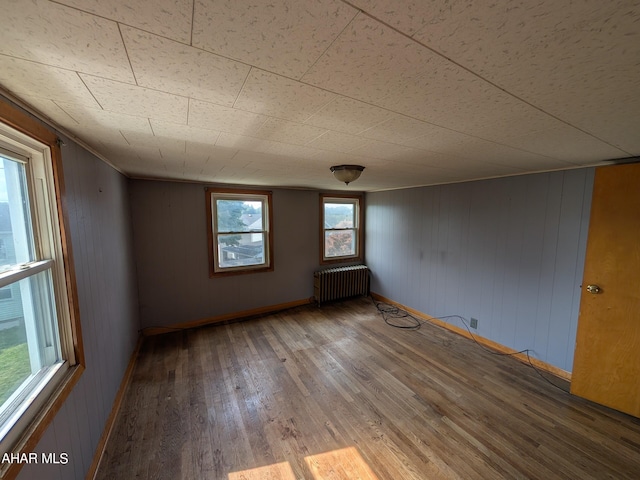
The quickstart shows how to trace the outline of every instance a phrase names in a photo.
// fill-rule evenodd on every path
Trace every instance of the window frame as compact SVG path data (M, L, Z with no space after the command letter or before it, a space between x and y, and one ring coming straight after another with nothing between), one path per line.
M43 375L44 379L37 390L34 402L20 402L25 408L8 433L0 441L0 453L19 455L32 452L84 371L85 364L72 251L70 243L68 222L65 207L65 192L61 153L58 139L55 133L29 115L0 98L0 132L4 138L3 143L18 154L31 153L41 157L37 168L45 169L36 175L31 170L27 175L29 186L29 200L32 205L30 214L34 223L34 236L39 244L37 260L28 268L51 268L52 287L58 321L59 338L63 362ZM16 477L23 464L18 462L0 464L0 477L10 479ZM40 179L40 174L44 175L44 188L33 189L34 177ZM43 262L52 262L51 267L42 266ZM48 223L49 229L43 226Z
M238 189L215 187L206 188L206 203L208 246L209 274L210 278L235 275L254 273L269 272L274 270L273 213L273 205L272 192L267 190ZM218 267L218 252L216 239L218 235L228 234L236 232L219 233L215 219L215 210L214 203L215 199L224 199L250 201L263 200L265 204L263 208L263 230L258 232L237 232L241 233L263 233L265 245L264 249L265 262L261 264L229 267Z
M364 196L360 194L351 194L321 193L319 202L320 210L319 220L320 218L320 264L325 264L346 263L359 261L363 261L364 257L364 238L362 225L364 225ZM325 246L326 230L355 230L355 255L332 257L325 257ZM324 216L326 203L342 203L349 204L354 203L356 207L356 212L354 212L354 227L346 229L329 229L325 228L325 220Z

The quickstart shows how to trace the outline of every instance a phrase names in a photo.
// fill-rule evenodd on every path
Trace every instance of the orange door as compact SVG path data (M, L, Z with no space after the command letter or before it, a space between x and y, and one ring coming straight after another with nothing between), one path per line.
M601 167L596 170L588 238L571 387L571 393L640 418L640 164Z

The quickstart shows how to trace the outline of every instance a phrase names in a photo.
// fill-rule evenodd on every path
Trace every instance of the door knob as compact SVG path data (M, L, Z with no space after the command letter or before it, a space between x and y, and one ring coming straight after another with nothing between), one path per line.
M602 290L601 289L598 285L587 285L586 289L589 293L596 294L601 293Z

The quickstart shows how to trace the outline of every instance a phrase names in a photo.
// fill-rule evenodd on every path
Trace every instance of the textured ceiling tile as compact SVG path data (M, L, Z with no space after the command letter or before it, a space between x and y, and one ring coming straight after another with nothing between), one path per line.
M396 161L391 161L378 168L371 168L365 171L367 174L366 180L361 177L358 181L359 184L362 180L369 181L378 181L384 185L394 184L398 186L403 185L413 185L446 183L458 180L458 176L455 171L434 167L427 165L421 166L409 165Z
M525 170L516 166L495 164L465 159L464 162L454 160L450 160L442 165L457 173L458 178L456 180L490 178L501 176L523 174Z
M281 155L286 157L307 158L312 158L319 153L317 150L310 148L294 145L253 137L226 133L222 133L218 139L216 145L219 146L233 149L246 150L263 153Z
M474 138L469 138L463 143L452 145L439 151L450 155L459 156L494 164L507 165L525 170L529 167L532 171L536 171L573 166L568 162L521 150L507 146Z
M233 149L254 151L258 151L258 147L266 143L268 141L254 137L244 135L240 135L222 132L218 138L216 145L217 146Z
M259 173L256 169L245 166L238 166L224 165L216 174L213 181L238 185L256 184L260 184L260 177ZM253 179L257 179L255 183L251 183Z
M158 149L156 148L149 148L129 145L125 148L120 143L112 143L104 142L104 149L100 151L107 153L109 159L117 159L120 165L121 158L133 163L140 165L146 165L148 170L149 171L161 168L162 162L162 158ZM128 172L126 165L121 165L125 172Z
M275 154L287 156L299 160L309 160L317 158L318 155L322 153L320 150L303 146L293 145L280 142L272 142L270 148L265 151Z
M427 163L419 164L412 162L405 162L401 160L395 160L384 165L383 168L387 169L391 172L400 171L402 175L409 176L411 175L420 177L436 175L442 180L446 178L449 179L453 178L456 174L455 169L448 168L436 165L432 165Z
M154 33L187 44L191 43L191 25L193 0L100 0L57 0L57 2L91 13Z
M152 134L148 134L137 132L123 132L123 135L131 146L152 149L156 148L163 152L182 153L186 152L186 147L185 140L174 138L160 137Z
M19 99L22 101L29 107L49 118L57 124L64 127L74 126L78 126L78 122L70 116L58 105L54 101L41 97L21 94Z
M190 141L186 141L186 157L194 156L196 158L210 158L216 161L229 161L233 159L238 152L238 150L202 143Z
M271 165L279 167L283 167L290 164L291 160L287 158L280 157L276 155L246 150L238 150L238 153L233 157L234 161L245 164L252 164L255 166L267 166Z
M604 2L597 0L574 2L537 1L517 0L506 4L498 2L487 4L470 0L460 0L434 7L428 23L415 37L436 50L518 96L560 118L628 151L639 147L638 136L611 126L630 125L637 130L640 125L640 27L640 5L637 1L615 0Z
M36 96L52 100L65 99L65 101L95 108L99 108L99 106L76 72L71 71L6 56L0 55L0 84L17 96Z
M353 98L373 103L399 89L407 79L415 77L429 71L435 55L427 49L394 30L363 15L359 15L303 77L301 81Z
M556 161L544 156L499 144L482 139L449 131L444 130L438 135L428 135L410 140L407 144L432 152L436 152L455 157L465 158L471 160L499 164L509 163L516 168L523 168L523 164L530 161L539 171L541 163L554 162Z
M374 17L403 32L408 35L412 35L421 29L431 17L435 2L431 0L356 0L351 3Z
M257 69L252 69L243 89L234 106L239 109L295 121L303 122L333 99L335 95L320 89L277 75Z
M390 117L393 113L387 110L355 100L345 97L337 97L309 118L305 123L332 130L352 134L357 134L381 122Z
M300 78L322 53L355 15L357 11L343 2L332 0L298 1L294 0L272 2L221 0L216 2L197 0L195 6L193 38L193 45L279 74L294 78Z
M525 153L520 155L511 155L513 156L499 158L495 157L486 161L489 163L493 163L518 168L522 171L534 172L565 169L575 167L575 164L573 163L558 159L541 156L537 156L532 160L533 154L529 155Z
M238 134L250 135L255 134L266 121L268 117L254 113L191 99L189 110L189 119L188 123L190 126Z
M554 128L547 131L532 132L526 135L505 140L510 146L580 165L584 165L607 159L621 158L626 156L626 152L611 146L587 134L569 126L561 124Z
M424 122L397 114L393 114L391 118L361 133L360 135L367 138L379 140L392 143L404 144L414 138L426 135L433 135L440 132L441 128Z
M223 167L220 163L212 159L208 159L203 163L201 173L202 177L200 178L205 181L213 181L213 175L217 174Z
M103 143L100 153L113 161L117 161L118 165L125 173L129 173L129 171L126 167L127 164L133 164L140 163L141 161L134 149L123 146L119 144Z
M134 79L129 64L117 24L113 22L44 0L4 0L2 8L2 28L0 28L0 54L6 55L125 82L133 83Z
M492 140L498 140L508 135L512 136L519 135L532 131L545 129L556 124L557 120L452 64L440 59L434 59L431 71L427 74L407 80L404 85L380 101L381 105L417 119L460 132Z
M640 155L640 98L640 71L635 77L636 86L630 85L629 81L621 80L613 74L600 77L604 85L609 85L606 92L594 89L590 94L587 88L581 89L582 99L559 99L547 110L554 111L560 117L566 119L572 124L592 134L596 137L632 155Z
M93 95L104 109L112 112L156 119L176 123L186 124L187 120L188 102L187 98L132 85L125 84L91 76L81 75L83 80Z
M70 104L60 103L60 108L64 110L77 123L88 129L100 128L102 129L121 130L153 134L147 118L107 111L97 108L84 108L75 104Z
M334 152L339 152L346 153L363 145L367 142L367 139L352 135L333 131L329 131L308 144L310 147L333 151Z
M316 164L322 164L323 174L325 170L330 172L330 166L345 164L367 166L364 168L369 168L377 160L370 157L363 157L361 156L338 152L326 152L314 160Z
M113 145L117 145L123 147L129 147L130 145L119 130L110 129L98 126L93 126L90 130L85 128L81 129L77 127L68 128L72 133L78 136L81 140L95 148L96 150L101 151L104 144Z
M273 118L269 118L255 134L256 137L262 138L275 141L300 145L306 144L317 138L328 130L325 129L284 120Z
M127 173L142 177L351 190L335 180L328 167L345 162L367 167L354 187L363 190L397 188L597 164L604 159L640 153L640 28L640 2L633 0L563 2L514 0L510 2L379 0L297 2L286 0L275 5L202 0L52 0L2 0L3 13L0 17L0 89L10 91L68 134L79 139ZM190 47L190 24L193 5L200 30ZM227 24L232 14L234 32L205 30ZM301 82L277 74L296 78L309 67ZM278 10L277 19L263 13ZM198 41L207 42L206 51L198 47ZM365 11L356 15L350 4ZM246 59L235 59L235 48Z
M155 120L150 120L151 129L153 130L153 134L158 137L181 139L183 140L205 144L214 145L220 133L219 131L195 127L187 125L183 125Z
M597 137L607 141L618 148L626 152L631 156L640 156L640 121L638 114L640 111L640 96L636 95L631 101L620 106L617 101L612 100L609 105L601 105L591 110L601 112L592 116L585 113L578 118L577 115L574 124L582 126L586 131L593 132Z
M426 159L428 152L421 150L391 143L374 140L367 140L365 145L351 151L350 153L367 157L392 160L407 160Z
M232 106L249 71L249 66L198 49L135 29L127 27L121 27L124 40L138 85L166 92L229 106Z

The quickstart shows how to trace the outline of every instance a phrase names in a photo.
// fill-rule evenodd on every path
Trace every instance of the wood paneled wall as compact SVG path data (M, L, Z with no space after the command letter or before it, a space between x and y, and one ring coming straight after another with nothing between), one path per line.
M133 180L130 185L141 320L142 327L167 326L202 320L222 315L307 299L313 296L313 273L318 267L318 210L319 195L316 191L273 189L274 271L215 278L209 278L205 202L205 185L197 184Z
M366 194L366 261L372 272L372 291L432 316L457 315L479 319L477 334L516 350L532 349L536 358L570 372L572 365L594 171L590 168L455 184ZM452 324L463 327L459 320L451 319Z
M36 453L67 453L69 461L66 465L27 464L17 478L26 480L39 479L64 480L85 478L120 384L137 341L139 325L127 179L106 164L70 140L65 139L62 151L66 191L66 205L74 256L86 365L85 372L37 446Z

